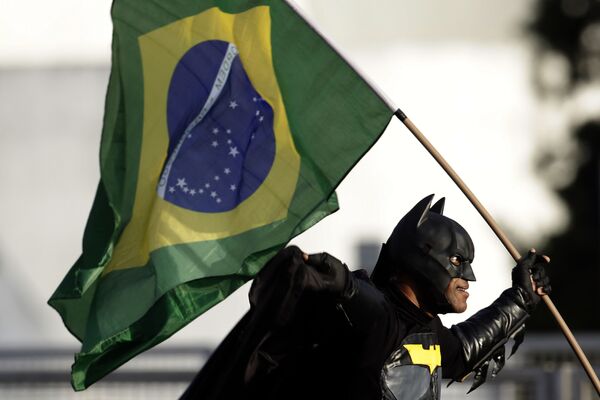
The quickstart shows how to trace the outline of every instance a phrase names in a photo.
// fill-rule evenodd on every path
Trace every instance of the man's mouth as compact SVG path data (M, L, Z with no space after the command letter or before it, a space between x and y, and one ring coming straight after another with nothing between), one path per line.
M467 291L469 287L468 284L466 285L457 286L457 291L458 291L465 294L464 295L468 296L470 294Z

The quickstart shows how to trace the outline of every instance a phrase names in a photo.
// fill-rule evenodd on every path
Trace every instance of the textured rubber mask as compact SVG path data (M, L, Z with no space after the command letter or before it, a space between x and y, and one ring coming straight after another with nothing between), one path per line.
M433 311L440 313L451 312L451 307L443 294L452 278L460 278L470 281L475 281L475 276L471 267L474 256L474 245L467 231L455 221L443 215L444 197L431 207L431 202L434 195L430 195L418 202L399 222L384 246L377 265L372 275L372 279L378 286L388 279L395 269L401 269L413 278L432 298Z

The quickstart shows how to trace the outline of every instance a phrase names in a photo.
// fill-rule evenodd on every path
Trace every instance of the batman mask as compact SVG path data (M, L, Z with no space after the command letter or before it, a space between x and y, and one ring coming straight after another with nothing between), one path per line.
M384 287L388 285L389 279L395 272L400 270L412 277L415 281L428 296L429 306L437 315L453 311L444 294L447 287L452 278L461 278L468 281L476 281L471 266L474 256L474 248L471 238L464 228L452 219L443 216L444 198L440 199L437 203L431 206L433 194L418 202L399 222L381 251L379 258L371 277L372 281L379 287Z

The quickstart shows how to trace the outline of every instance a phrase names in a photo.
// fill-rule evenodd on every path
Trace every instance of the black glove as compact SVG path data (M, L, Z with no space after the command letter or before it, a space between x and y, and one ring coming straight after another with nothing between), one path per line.
M542 288L545 294L551 294L551 287L549 281L549 277L546 275L545 268L549 261L547 257L536 254L535 250L531 249L525 257L522 257L512 271L512 279L513 287L519 288L524 297L528 312L532 311L540 301L540 296L533 290L532 279L537 288Z
M315 268L311 271L309 270L307 274L306 288L314 291L332 295L338 300L347 300L351 298L356 290L356 285L347 266L339 260L327 253L310 254L306 263L309 267Z

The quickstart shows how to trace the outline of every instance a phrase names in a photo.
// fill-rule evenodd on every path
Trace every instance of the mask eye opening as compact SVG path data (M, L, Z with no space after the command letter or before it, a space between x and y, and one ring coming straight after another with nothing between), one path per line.
M465 261L463 257L457 254L450 256L449 259L450 262L453 266L458 267Z

